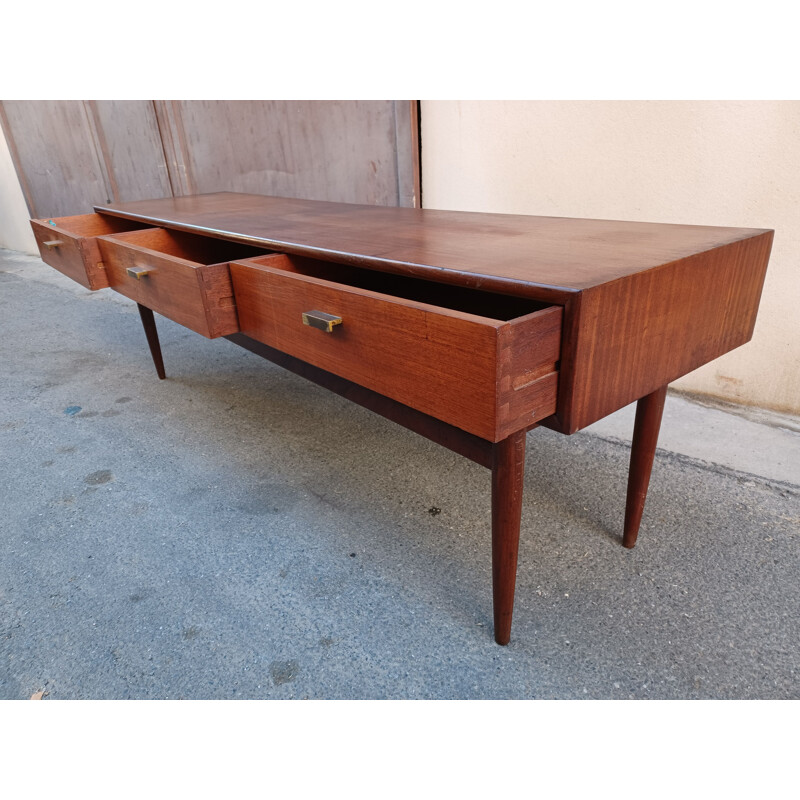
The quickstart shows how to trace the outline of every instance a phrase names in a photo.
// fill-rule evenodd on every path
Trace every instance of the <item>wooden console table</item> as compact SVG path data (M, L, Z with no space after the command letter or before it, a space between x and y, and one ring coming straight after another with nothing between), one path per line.
M751 339L773 236L769 230L455 212L352 205L228 193L95 206L95 214L31 221L44 260L90 289L110 287L137 302L158 376L165 377L153 312L157 312L209 338L223 337L490 468L492 476L492 560L495 640L501 645L510 641L522 499L526 432L542 424L568 435L638 399L622 544L634 547L642 515L668 383Z

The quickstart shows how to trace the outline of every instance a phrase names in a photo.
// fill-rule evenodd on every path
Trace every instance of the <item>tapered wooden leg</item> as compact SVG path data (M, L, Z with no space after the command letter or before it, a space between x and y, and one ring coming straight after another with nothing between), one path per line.
M493 586L494 624L495 641L501 645L509 644L511 628L516 578L524 477L525 443L525 431L520 431L493 446L492 475L492 564Z
M623 545L627 548L633 548L636 543L649 483L666 396L667 385L638 400L632 443L623 540Z
M159 379L165 379L165 373L158 334L152 310L142 305L137 303L138 308L141 319L151 354Z

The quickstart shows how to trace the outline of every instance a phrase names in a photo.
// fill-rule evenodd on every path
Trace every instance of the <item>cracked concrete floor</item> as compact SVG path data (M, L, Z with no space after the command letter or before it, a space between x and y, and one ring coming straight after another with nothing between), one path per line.
M543 429L529 433L517 599L511 645L501 649L491 639L489 472L226 342L207 340L158 316L168 380L156 380L134 304L109 291L89 293L34 258L0 250L0 323L2 330L0 557L0 698L109 698L798 698L800 492L795 476L800 439L790 428L765 426L670 396L639 543L633 552L620 547L627 460L625 410L601 426L567 438ZM669 421L698 414L698 432L715 419L715 436L701 453L679 444ZM723 445L749 436L753 444L731 455Z

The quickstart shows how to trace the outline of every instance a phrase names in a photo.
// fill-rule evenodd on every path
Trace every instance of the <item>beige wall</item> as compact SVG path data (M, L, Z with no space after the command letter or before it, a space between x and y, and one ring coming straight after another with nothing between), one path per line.
M430 208L655 221L675 223L775 228L775 240L753 341L673 384L676 388L800 414L800 119L800 102L618 101L478 101L460 102L422 101L422 206Z
M37 255L38 251L29 222L29 214L4 134L0 128L0 247Z

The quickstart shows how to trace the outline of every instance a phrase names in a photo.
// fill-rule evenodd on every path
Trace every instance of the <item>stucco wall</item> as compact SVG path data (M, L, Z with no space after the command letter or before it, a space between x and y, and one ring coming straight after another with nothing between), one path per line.
M516 101L422 102L422 206L432 208L733 226L775 228L775 240L753 341L672 384L680 389L800 414L800 102L644 101Z
M30 225L28 211L3 131L0 128L0 247L37 255L38 251Z

